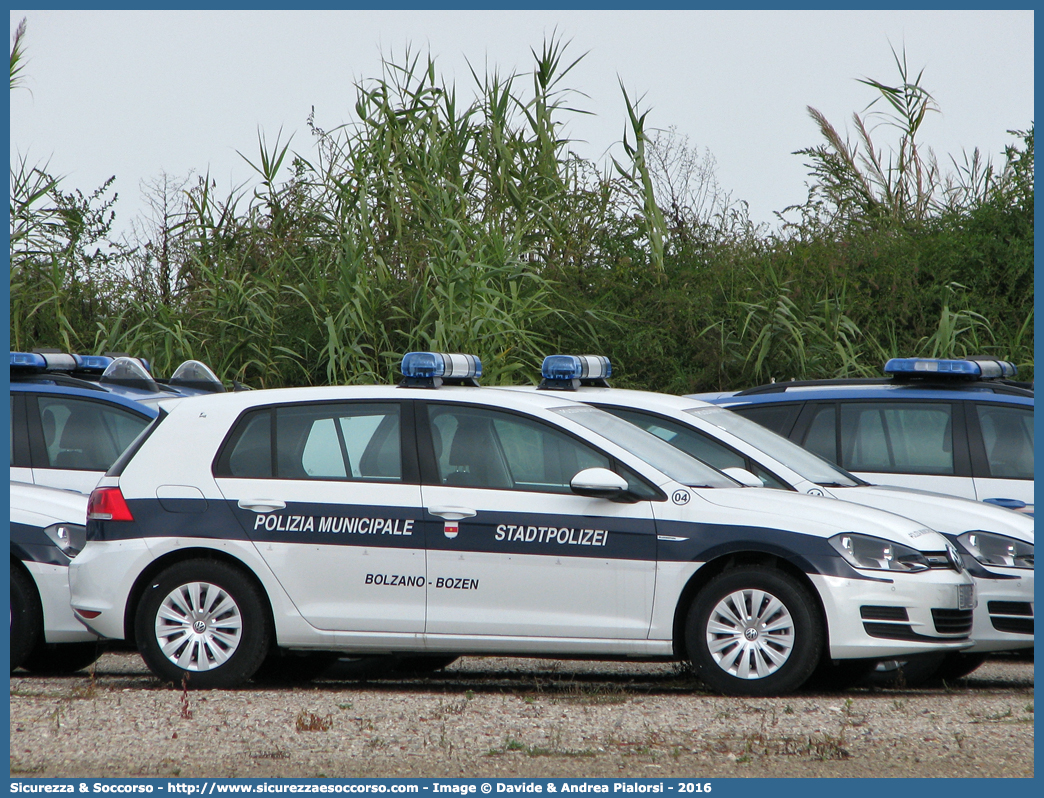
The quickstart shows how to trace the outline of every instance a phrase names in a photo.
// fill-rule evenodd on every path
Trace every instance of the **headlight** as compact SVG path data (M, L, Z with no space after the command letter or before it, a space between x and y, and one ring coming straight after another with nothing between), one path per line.
M982 564L987 565L1016 568L1033 569L1034 545L1006 536L980 531L971 531L959 536L958 540L971 555Z
M843 533L830 538L829 542L847 562L857 568L864 569L912 572L923 571L929 569L929 563L922 553L912 548L879 538L852 533Z
M66 523L60 523L46 527L44 531L60 550L70 558L74 558L84 547L86 542L86 526Z

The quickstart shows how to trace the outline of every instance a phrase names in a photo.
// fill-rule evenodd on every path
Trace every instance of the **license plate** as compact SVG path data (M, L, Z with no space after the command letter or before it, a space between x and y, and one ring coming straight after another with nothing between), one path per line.
M974 608L974 585L958 585L958 609L963 610L970 610Z

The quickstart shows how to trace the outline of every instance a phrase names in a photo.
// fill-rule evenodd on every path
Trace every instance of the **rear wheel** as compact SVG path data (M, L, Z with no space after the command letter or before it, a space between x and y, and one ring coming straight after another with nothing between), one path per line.
M700 592L689 610L686 626L686 648L703 682L725 694L766 696L793 692L809 678L820 659L824 634L814 601L805 588L793 578L778 570L762 566L743 566L726 571L712 579Z
M934 678L943 681L951 682L969 675L982 665L987 658L988 653L969 653L953 652L946 655L942 663L936 671Z
M22 664L25 669L37 675L67 675L83 670L96 661L102 652L101 644L95 640L90 642L49 644L40 642Z
M263 599L258 589L241 570L222 562L211 560L191 560L172 565L153 579L138 606L135 618L135 631L140 653L149 669L162 680L198 689L224 689L242 685L258 670L268 652L270 635Z
M43 620L42 609L36 588L30 576L19 566L12 562L10 572L10 636L11 640L10 653L11 672L23 665L37 644L43 637Z

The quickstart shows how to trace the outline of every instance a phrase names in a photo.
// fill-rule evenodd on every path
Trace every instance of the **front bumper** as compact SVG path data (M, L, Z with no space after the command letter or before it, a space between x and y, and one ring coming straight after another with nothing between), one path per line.
M830 659L884 658L942 651L962 651L974 645L970 637L974 621L973 607L964 608L958 595L962 588L966 598L970 589L974 605L973 581L967 574L941 569L912 574L876 572L867 580L819 575L809 575L819 591L827 618Z
M22 561L35 582L40 596L43 613L44 639L48 643L69 643L96 641L97 636L86 629L74 615L70 606L69 567L64 566L30 561Z
M975 610L972 637L974 644L970 651L985 652L1028 648L1033 646L1034 608L1034 571L1022 569L997 569L996 574L1004 576L1014 576L1019 578L994 579L982 577L974 577L978 603Z

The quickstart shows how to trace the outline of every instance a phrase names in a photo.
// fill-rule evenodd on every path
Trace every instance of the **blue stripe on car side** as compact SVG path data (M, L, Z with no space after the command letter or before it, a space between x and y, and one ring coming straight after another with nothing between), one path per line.
M88 521L88 540L115 540L164 537L247 540L269 542L403 548L454 551L674 562L706 562L729 554L755 551L780 557L804 572L871 581L892 581L859 573L838 555L825 539L790 531L761 527L610 517L565 517L552 514L483 511L476 517L457 522L455 530L419 508L292 503L283 510L262 514L242 510L232 502L210 501L205 512L167 512L156 499L128 499L134 522ZM678 539L659 541L658 534Z

